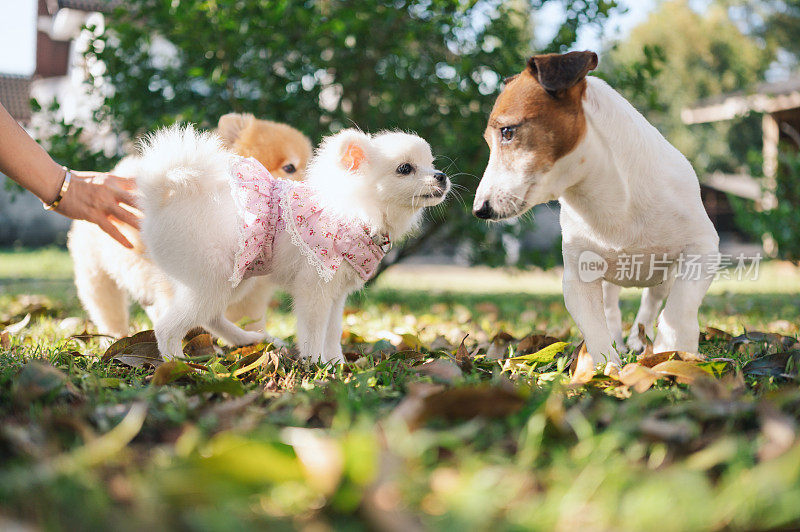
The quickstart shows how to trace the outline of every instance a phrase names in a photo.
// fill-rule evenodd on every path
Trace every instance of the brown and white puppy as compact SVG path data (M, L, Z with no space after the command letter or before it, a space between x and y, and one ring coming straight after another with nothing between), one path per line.
M141 304L153 322L167 306L173 293L170 283L147 255L138 233L125 226L119 226L136 248L132 250L126 249L93 224L76 220L69 233L67 245L73 260L77 292L82 305L100 332L118 337L126 336L129 332L129 304L131 299ZM303 181L312 150L310 140L298 130L285 124L257 119L252 115L232 113L219 118L218 133L228 149L239 155L256 158L276 177ZM248 329L262 329L267 302L274 289L260 278L244 296L231 304L226 315L235 322L245 318L252 320ZM128 155L112 171L115 175L137 177L138 157Z
M475 197L474 214L482 219L498 220L518 216L540 202L560 201L564 267L563 287L566 306L585 338L587 349L597 363L606 360L617 363L624 344L618 300L621 286L646 286L627 346L637 350L643 347L637 333L640 323L651 336L654 322L665 296L668 300L659 320L655 350L698 351L698 310L718 263L718 236L702 205L697 177L689 162L628 102L600 78L586 76L599 62L593 51L533 56L521 73L509 79L494 106L484 136L492 152ZM696 261L690 273L681 268L689 260Z

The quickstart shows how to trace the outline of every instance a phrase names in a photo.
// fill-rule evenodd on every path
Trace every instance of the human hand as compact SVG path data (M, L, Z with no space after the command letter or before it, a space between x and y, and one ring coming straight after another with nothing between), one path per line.
M124 246L128 248L133 248L132 244L119 230L112 221L113 218L138 230L140 217L122 205L137 209L135 193L136 189L135 179L116 176L108 173L85 171L72 171L72 179L69 188L55 211L70 218L85 220L96 224L104 231Z

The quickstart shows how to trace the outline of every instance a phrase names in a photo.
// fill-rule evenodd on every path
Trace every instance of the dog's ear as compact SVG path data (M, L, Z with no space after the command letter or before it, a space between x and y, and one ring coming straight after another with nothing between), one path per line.
M586 77L589 71L594 70L598 64L598 57L596 53L588 51L577 52L562 54L550 54L533 56L528 61L528 68L542 86L552 97L557 98L561 92L574 86Z
M243 130L247 128L256 118L251 114L230 113L220 117L218 124L218 133L226 147L231 148L241 135Z
M345 166L349 171L358 170L366 158L366 155L362 147L357 144L348 144L346 148L341 160L343 166Z
M331 140L335 141L337 145L338 162L344 170L351 172L355 172L361 169L368 161L368 155L370 138L367 134L355 129L346 129L336 134Z

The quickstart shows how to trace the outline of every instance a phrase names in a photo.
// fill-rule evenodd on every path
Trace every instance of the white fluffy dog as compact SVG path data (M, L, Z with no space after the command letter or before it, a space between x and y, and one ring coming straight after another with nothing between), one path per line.
M144 215L142 238L152 257L175 288L175 297L154 325L160 353L167 358L181 355L181 340L189 329L201 325L234 346L276 340L267 334L242 330L225 317L225 309L262 274L292 295L298 324L297 342L301 357L325 361L343 361L341 345L342 317L346 295L362 287L390 246L415 226L423 208L441 203L451 187L446 176L434 168L430 147L423 139L406 133L386 132L372 136L356 130L345 130L324 140L310 164L305 185L272 178L255 160L238 157L225 150L217 136L175 126L158 132L144 141L137 171Z
M124 248L94 224L84 221L74 221L69 233L67 245L73 260L76 287L79 299L99 332L117 337L127 336L129 329L129 302L132 298L142 306L153 323L166 308L172 296L172 288L168 280L149 258L138 233L123 225L117 226L134 245L134 249ZM311 142L300 131L288 125L255 118L251 115L232 113L220 117L218 132L226 147L239 155L256 157L275 176L298 180L304 179L306 166L312 151ZM253 330L263 330L267 302L273 291L272 285L266 280L260 280L251 284L250 290L228 308L227 317L234 323L246 318L251 320L245 328ZM117 176L136 177L138 169L138 157L126 156L111 172Z

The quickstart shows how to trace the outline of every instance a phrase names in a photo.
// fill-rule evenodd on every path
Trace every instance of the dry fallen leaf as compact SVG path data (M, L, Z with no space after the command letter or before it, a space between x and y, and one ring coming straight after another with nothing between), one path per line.
M453 348L452 344L442 335L438 335L431 343L429 347L431 351L451 351Z
M650 367L652 368L660 363L673 359L678 359L687 362L702 362L706 361L705 357L701 355L684 351L663 351L665 352L654 353L647 356L640 355L637 359L637 363L643 366Z
M227 360L234 361L239 360L252 355L263 350L263 345L258 344L254 345L249 345L240 347L234 350L229 352L226 356Z
M234 377L238 377L255 369L260 368L269 362L277 368L279 364L277 351L268 351L264 349L262 344L259 349L255 350L248 355L238 359L236 366L239 367L228 373L217 373L217 378ZM205 369L205 366L200 367Z
M620 370L617 379L624 384L632 388L638 393L642 393L649 389L661 375L655 372L649 367L636 363L629 363Z
M700 378L710 378L709 373L692 363L673 359L658 364L652 368L652 371L667 376L671 376L676 378L677 382L685 384L690 384Z
M534 353L540 351L546 347L561 341L557 338L556 338L542 334L533 334L527 336L520 341L515 352L516 356Z
M639 355L637 358L636 363L641 366L651 368L655 366L660 363L664 362L672 358L672 352L663 352L659 353L651 354L647 356Z
M487 350L486 357L487 359L494 360L505 358L508 351L508 347L511 342L515 341L515 338L506 332L502 331L493 337Z
M644 350L639 357L645 358L654 354L653 345L652 341L648 338L646 334L644 325L640 323L638 326L638 335L639 339L645 346Z
M110 345L100 359L106 361L111 359L118 354L125 351L129 346L142 343L156 343L156 338L153 330L145 330L128 337L121 338Z
M472 360L470 354L466 348L464 344L466 340L469 335L467 334L462 340L455 354L455 360L461 370L466 371L470 371L473 365Z
M742 372L730 372L717 379L701 379L696 381L693 385L691 390L693 395L707 404L716 401L729 403L743 395L747 387Z
M575 369L572 377L570 381L571 384L586 384L594 377L595 371L594 363L592 358L589 354L584 343L580 349L577 356Z
M789 352L781 352L767 355L752 359L747 362L742 369L745 375L758 376L769 376L773 377L782 376L788 376L787 367L791 362L796 368L800 363L800 352L796 351Z
M150 330L146 330L135 334L133 336L120 339L112 344L101 357L101 361L114 360L126 365L133 367L141 367L148 364L158 368L164 361L159 353L154 331Z
M22 331L30 322L31 318L31 314L28 312L22 320L16 323L8 325L4 330L4 332L14 335Z
M68 383L67 375L47 362L32 360L25 364L18 373L12 384L12 396L17 403L24 404L40 399L51 398L60 393Z
M413 429L431 418L442 418L450 420L463 419L468 419L479 416L492 418L508 416L521 408L524 401L515 391L500 387L480 385L446 389L424 394L421 398L421 407L415 410L408 407L403 417ZM430 388L425 391L430 392Z
M184 356L195 359L209 358L216 354L215 346L212 338L209 333L202 333L195 336L187 342L183 349Z
M450 383L462 377L462 371L456 363L447 358L439 358L416 367L414 370L421 375L426 375L445 382Z
M182 377L196 373L195 364L191 365L181 361L171 360L160 365L153 374L151 384L155 386L161 386L172 382Z
M71 339L82 341L84 342L95 338L106 339L106 340L115 338L110 335L98 333L89 333L85 327L82 332L71 335L68 337Z
M766 344L776 346L782 350L789 349L796 341L793 337L781 335L776 333L753 331L749 331L730 340L729 349L742 351L748 344Z
M409 333L401 335L402 340L397 347L398 351L408 350L412 350L419 351L424 345L417 335L412 334Z
M562 342L559 341L552 343L533 353L513 357L509 360L514 363L536 362L545 364L553 361L557 355L563 352L570 344L567 342Z
M415 420L419 419L424 408L424 398L445 389L442 384L436 384L425 382L411 382L408 386L407 394L401 402L397 405L389 416L390 420L399 420L404 422L410 426Z
M516 392L503 387L494 387L481 385L448 389L424 397L427 417L444 417L450 419L465 419L478 416L489 417L504 417L518 410L524 402Z
M706 327L705 340L720 339L727 341L729 341L734 337L729 333L717 328L711 327Z
M615 363L609 362L605 366L603 374L619 381L619 375L621 370L619 366Z
M0 335L0 348L7 349L9 349L11 345L11 335L7 331L3 331Z
M668 353L673 353L680 359L686 362L706 362L706 357L699 353L695 353L684 351L674 351Z

